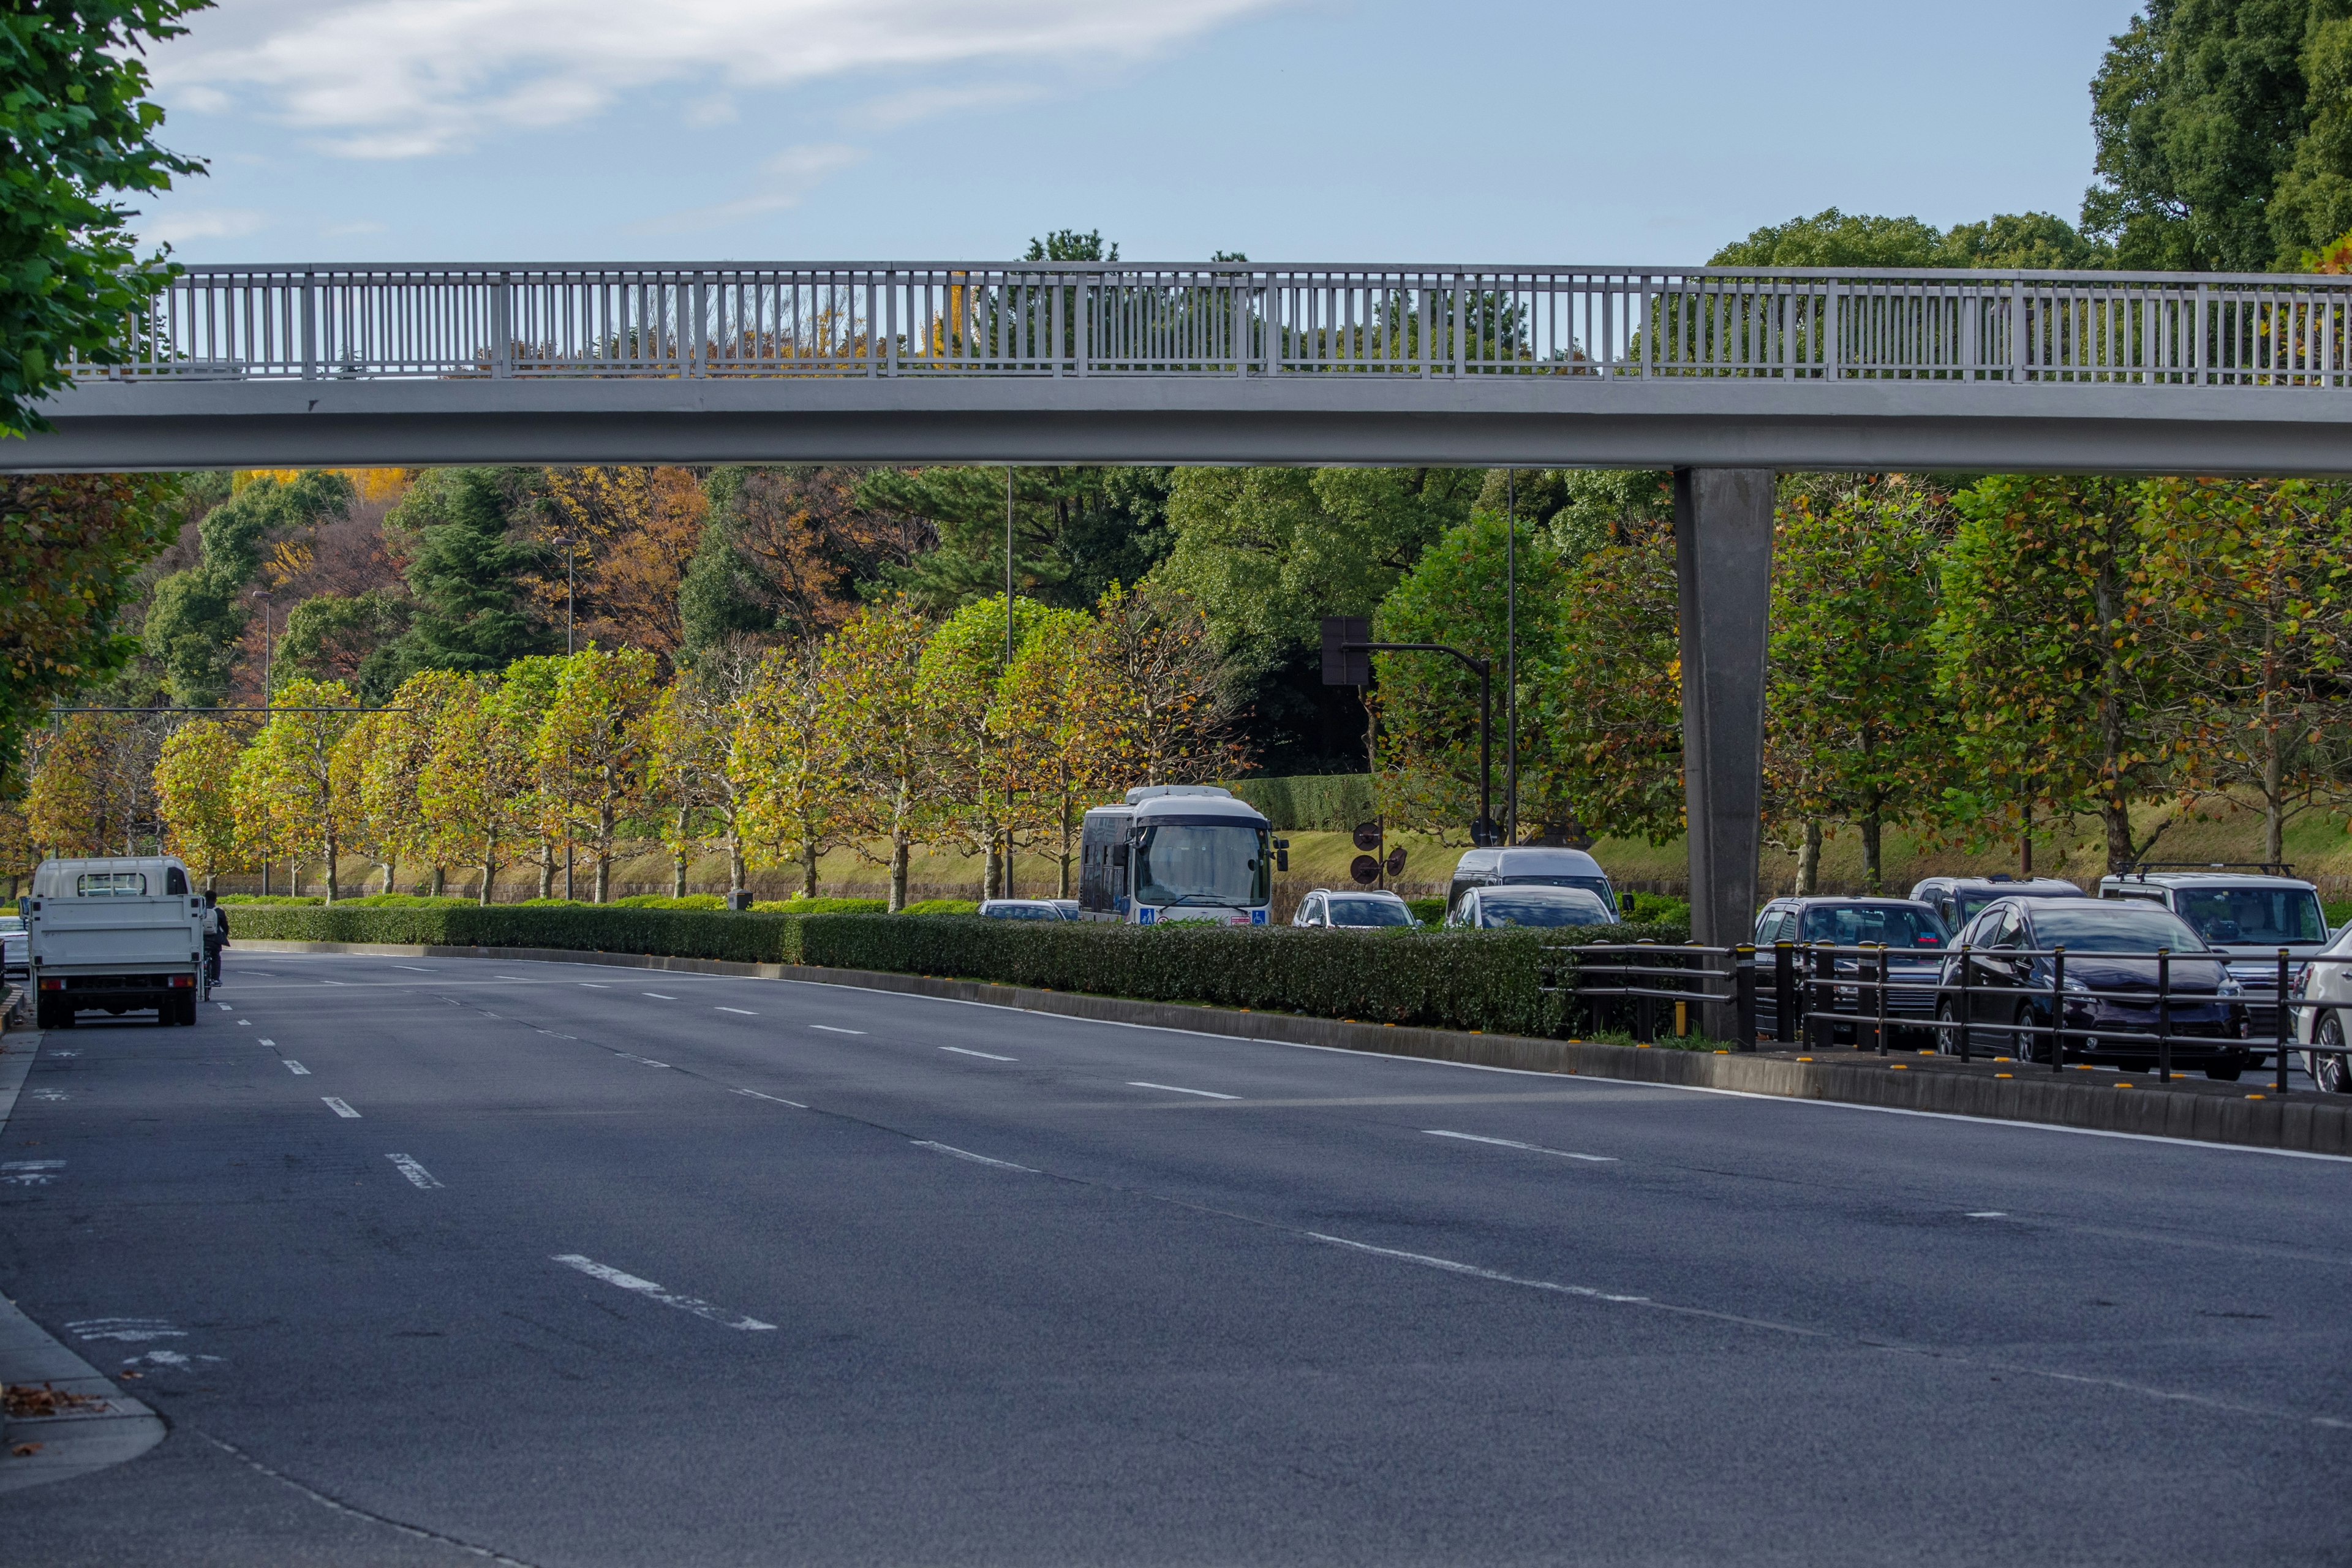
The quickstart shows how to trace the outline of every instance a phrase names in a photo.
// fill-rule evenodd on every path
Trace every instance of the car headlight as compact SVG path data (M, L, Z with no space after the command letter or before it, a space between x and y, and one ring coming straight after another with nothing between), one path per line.
M2074 976L2067 976L2063 983L2063 989L2069 993L2088 993L2093 989L2086 983Z
M2237 981L2225 979L2221 982L2217 988L2217 995L2226 999L2238 998L2243 996L2243 988Z

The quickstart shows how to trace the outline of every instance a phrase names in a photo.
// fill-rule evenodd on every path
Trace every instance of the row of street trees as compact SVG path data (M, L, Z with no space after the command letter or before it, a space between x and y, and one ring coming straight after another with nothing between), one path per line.
M1858 830L1868 881L1877 886L1884 832L1898 826L1979 847L2021 840L2060 817L2095 822L2111 868L2146 857L2161 827L2136 826L2133 807L2158 800L2194 808L2224 794L2261 805L2268 858L2282 859L2287 824L2352 795L2352 489L2317 482L1992 475L1958 485L1922 476L1784 478L1776 545L1768 713L1767 811L1810 887L1825 823ZM1682 742L1674 551L1663 477L1611 478L1537 525L1519 552L1518 749L1522 823L1554 833L1667 837L1681 831ZM1399 819L1457 828L1474 814L1477 775L1475 686L1438 661L1381 655L1378 673L1382 798ZM1375 619L1381 639L1452 641L1501 662L1505 520L1484 510L1430 548Z
M905 904L908 862L919 843L988 856L991 889L1010 850L1024 845L1056 855L1066 896L1076 824L1086 806L1138 783L1187 782L1227 774L1243 763L1223 666L1200 612L1181 591L1112 584L1090 613L1013 601L1010 658L1005 598L975 601L936 621L901 596L861 606L828 637L764 647L739 638L664 675L653 653L634 647L523 658L493 673L436 668L411 674L380 709L363 709L346 684L301 678L279 685L268 717L193 717L169 727L143 715L74 714L43 738L18 829L16 854L126 852L158 838L205 879L271 860L320 863L330 902L343 894L338 866L352 856L373 861L389 893L408 871L436 895L461 868L488 903L502 871L535 862L540 897L551 897L564 850L585 852L597 902L608 900L614 858L648 840L669 849L677 894L697 855L723 853L736 890L751 868L795 865L814 897L820 855L844 846L889 867L892 908Z

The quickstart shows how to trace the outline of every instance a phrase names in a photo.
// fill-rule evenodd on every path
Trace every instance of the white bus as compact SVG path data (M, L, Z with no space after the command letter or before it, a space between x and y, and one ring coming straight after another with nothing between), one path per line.
M1122 805L1095 807L1086 813L1081 841L1080 919L1144 924L1180 921L1254 926L1268 923L1274 870L1286 868L1286 841L1274 838L1266 817L1221 787L1203 785L1162 785L1130 788Z

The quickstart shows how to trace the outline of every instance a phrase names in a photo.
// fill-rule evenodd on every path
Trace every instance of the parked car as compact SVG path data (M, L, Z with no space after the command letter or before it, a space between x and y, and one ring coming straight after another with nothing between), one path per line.
M1297 927L1342 928L1411 927L1416 923L1402 896L1387 890L1353 889L1317 889L1304 896L1291 923Z
M2050 1060L2052 1036L2028 1034L2021 1026L2052 1026L2053 948L2067 948L2061 1058L2144 1069L2156 1064L2158 1047L2152 1040L2114 1038L2116 1031L2153 1035L2158 1023L2158 951L2169 949L2169 1024L2176 1037L2170 1050L2175 1066L2234 1081L2250 1060L2244 1043L2250 1026L2242 988L2229 973L2225 960L2178 916L2153 905L2088 900L2011 898L1990 904L1957 938L1946 958L1938 1018L1956 1025L1961 1017L1961 963L1968 964L1969 1022L1977 1032L1970 1042L2023 1060ZM1956 1033L1947 1029L1944 1048L1957 1049Z
M2090 896L2074 882L2053 878L2015 878L2003 872L1982 877L1932 877L1922 879L1910 890L1909 899L1928 903L1937 910L1948 931L1956 931L1974 918L1985 906L1998 899L2007 897L2083 898Z
M1591 856L1580 850L1533 846L1499 848L1475 848L1465 851L1457 862L1448 889L1449 914L1470 888L1484 886L1549 886L1580 889L1597 895L1613 912L1620 902L1605 873Z
M1827 943L1836 947L1883 946L1887 949L1889 1016L1926 1021L1935 1016L1935 984L1940 973L1949 931L1935 908L1922 901L1898 899L1815 896L1773 900L1759 913L1754 942L1759 950L1769 950L1780 942ZM1876 996L1851 980L1833 988L1834 1012L1875 1014ZM1779 1035L1777 987L1770 979L1759 977L1759 1029ZM1830 958L1836 977L1857 977L1864 960L1859 953L1838 953ZM1801 1017L1816 992L1801 980L1796 1005ZM1850 1039L1854 1026L1838 1025L1833 1037Z
M0 978L29 978L28 937L25 920L20 915L0 915Z
M983 918L1030 921L1061 921L1068 918L1055 901L1048 900L1000 899L982 900L976 912Z
M2341 1008L2352 1007L2352 922L2348 922L2316 956L2344 958L2346 963L2310 963L2303 965L2290 994L2300 1005L2293 1007L2294 1038L2303 1045L2343 1046L2352 1035L2352 1021ZM2303 1053L2305 1068L2316 1089L2330 1093L2352 1092L2352 1071L2345 1058L2307 1050Z
M1458 929L1497 929L1512 927L1564 927L1611 924L1620 918L1612 907L1590 889L1537 885L1479 886L1466 889L1446 920L1447 926Z
M2150 866L2105 877L2100 883L2101 899L2143 901L2170 910L2215 949L2229 955L2231 971L2250 999L2252 1032L2257 1040L2274 1039L2278 950L2284 948L2296 960L2321 950L2330 938L2316 888L2281 864L2249 868L2217 867L2182 868ZM2302 965L2291 963L2289 981L2291 990Z

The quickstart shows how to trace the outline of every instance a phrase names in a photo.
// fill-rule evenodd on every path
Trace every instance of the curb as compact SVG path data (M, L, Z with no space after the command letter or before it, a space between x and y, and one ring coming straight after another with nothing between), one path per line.
M2235 1087L2198 1081L2162 1086L2105 1073L2093 1081L2037 1068L2015 1077L1995 1076L1992 1064L1964 1065L1950 1058L1883 1058L1868 1052L1842 1052L1843 1060L1817 1061L1778 1051L1727 1055L1349 1021L1077 994L974 981L806 966L559 950L254 941L238 943L245 950L557 962L832 984L1001 1006L1105 1022L1499 1068L1764 1096L2331 1156L2352 1156L2352 1097L2305 1093L2252 1097Z
M161 1417L35 1323L10 1300L0 1299L0 1382L9 1385L48 1384L60 1392L97 1402L86 1408L60 1415L0 1418L0 1494L74 1478L132 1459L162 1441L167 1431ZM0 1130L4 1130L44 1037L38 1030L9 1035L5 1052L0 1052ZM37 1452L19 1458L14 1450L21 1444L39 1444Z

